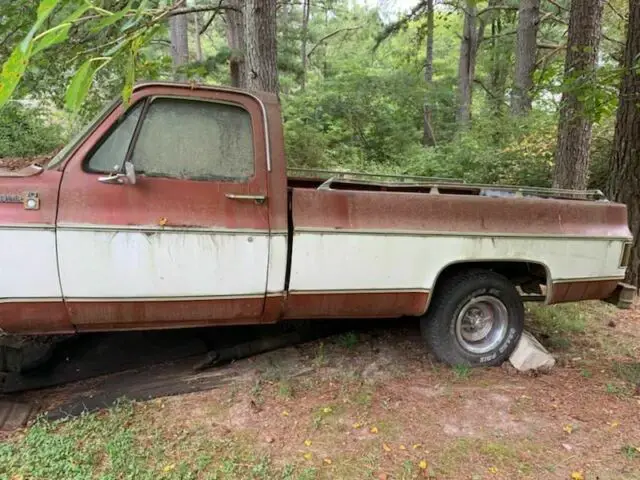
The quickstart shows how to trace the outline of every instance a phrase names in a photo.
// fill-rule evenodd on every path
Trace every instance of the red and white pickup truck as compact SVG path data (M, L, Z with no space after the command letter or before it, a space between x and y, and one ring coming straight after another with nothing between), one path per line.
M95 331L270 323L285 319L334 319L420 316L425 341L438 358L451 364L494 365L506 359L518 342L524 323L523 300L540 300L550 304L590 299L628 300L634 290L622 284L631 242L625 206L605 201L598 193L472 185L424 178L394 178L311 172L296 176L287 176L280 107L275 95L192 85L149 83L135 87L129 107L115 101L44 168L34 165L17 172L5 172L0 179L0 328L7 334L48 335Z

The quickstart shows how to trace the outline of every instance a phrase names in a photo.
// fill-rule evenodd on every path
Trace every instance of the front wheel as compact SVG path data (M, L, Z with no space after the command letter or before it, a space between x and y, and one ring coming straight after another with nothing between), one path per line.
M512 283L505 277L492 271L482 270L472 270L448 278L437 288L428 311L421 321L421 332L428 346L438 359L451 365L480 366L492 366L499 365L507 359L516 347L522 333L524 324L524 310L522 301L518 292Z

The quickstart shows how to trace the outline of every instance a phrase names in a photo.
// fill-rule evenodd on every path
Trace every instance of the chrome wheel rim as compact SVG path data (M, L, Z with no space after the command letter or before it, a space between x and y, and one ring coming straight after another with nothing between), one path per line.
M467 351L474 354L480 354L488 352L496 348L505 338L508 328L508 310L502 301L495 297L486 295L473 298L463 306L456 319L455 330L457 341Z

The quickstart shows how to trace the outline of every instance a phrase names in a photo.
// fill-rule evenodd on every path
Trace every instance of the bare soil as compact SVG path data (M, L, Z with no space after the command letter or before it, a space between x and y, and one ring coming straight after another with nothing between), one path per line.
M521 374L506 364L499 368L471 370L440 365L426 352L417 328L402 328L344 335L255 357L232 366L243 372L238 382L214 390L157 400L141 406L137 416L152 431L229 440L231 448L247 448L257 455L268 455L274 464L303 466L317 478L356 479L434 478L441 479L640 479L640 397L636 386L640 379L640 307L621 312L594 302L583 307L549 307L531 312L530 329L553 344L553 335L564 340L552 350L559 363L549 374ZM176 451L177 462L186 454Z

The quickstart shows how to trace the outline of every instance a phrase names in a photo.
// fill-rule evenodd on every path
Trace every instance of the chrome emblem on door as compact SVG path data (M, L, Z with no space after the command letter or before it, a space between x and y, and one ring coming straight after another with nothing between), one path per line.
M17 194L0 194L0 203L6 203L23 204L24 209L29 210L38 210L40 207L40 203L39 194L36 192L25 192L21 195Z

